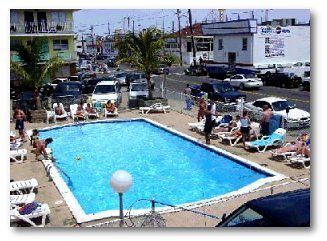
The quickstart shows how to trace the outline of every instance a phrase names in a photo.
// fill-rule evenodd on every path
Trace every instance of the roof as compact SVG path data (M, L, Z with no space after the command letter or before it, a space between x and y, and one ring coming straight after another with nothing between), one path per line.
M299 189L301 190L292 191L261 198L248 202L245 206L249 207L260 214L268 218L277 225L291 227L310 226L310 189Z
M193 36L203 36L202 28L202 24L200 23L196 23L192 25L193 27ZM182 29L181 30L181 36L184 37L191 36L191 31L189 26L186 27ZM180 33L177 31L172 34L177 36Z
M267 97L259 99L255 100L257 101L265 101L271 103L278 101L286 101L286 99L284 99L276 97Z

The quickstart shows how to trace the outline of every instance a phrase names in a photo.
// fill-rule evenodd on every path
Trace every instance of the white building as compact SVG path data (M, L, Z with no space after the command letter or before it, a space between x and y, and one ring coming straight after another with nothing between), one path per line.
M213 36L203 36L201 28L201 24L193 24L193 33L195 45L196 52L196 56L197 62L200 57L204 60L213 60ZM185 28L181 29L181 46L182 58L183 64L190 65L193 61L193 54L191 40L190 27ZM178 32L174 32L170 37L166 39L165 52L174 55L179 59L180 57L179 41Z
M111 57L116 57L118 54L118 50L119 49L115 48L115 35L109 35L104 38L104 51L103 49L104 54L105 54Z
M310 61L310 25L288 25L290 21L282 22L288 24L283 24L275 26L262 25L258 25L256 19L247 19L225 22L221 22L206 24L202 24L202 30L204 35L209 35L214 36L214 41L213 45L214 53L214 63L217 64L240 67L244 66L251 67L265 66L269 64L280 64L284 65Z

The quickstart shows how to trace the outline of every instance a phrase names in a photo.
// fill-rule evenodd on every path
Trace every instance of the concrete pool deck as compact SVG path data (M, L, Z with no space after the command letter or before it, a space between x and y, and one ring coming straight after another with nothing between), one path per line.
M268 184L259 188L264 190L248 194L241 195L223 202L200 207L195 209L196 210L220 217L224 213L228 214L248 200L268 195L272 192L270 186L274 184L273 193L283 192L297 189L310 187L310 170L291 167L284 162L270 160L270 153L254 153L243 150L241 143L234 147L222 144L216 140L212 140L211 144L224 150L258 164L289 177L283 180ZM33 177L37 179L39 183L38 193L36 195L36 201L48 203L51 211L50 218L50 222L46 224L46 227L72 227L76 225L76 221L72 215L65 201L60 194L53 182L49 180L46 174L44 166L41 162L35 160L34 156L31 152L31 148L28 142L22 147L28 150L27 160L20 164L13 162L10 165L10 175L11 179L18 180L28 179ZM192 122L197 122L195 118L173 111L165 114L157 114L141 115L137 109L133 111L127 111L119 113L119 118L130 118L145 117L174 129L192 137L199 139L202 143L206 142L204 136L189 130L187 123ZM185 211L176 211L178 212L165 213L161 215L165 219L167 227L212 227L217 224L219 220L208 218ZM25 123L26 129L43 128L54 124L36 123ZM100 220L81 224L84 226L99 223ZM10 123L10 129L14 131L14 123ZM61 123L64 124L74 122L70 120ZM293 137L287 136L287 140L291 140ZM111 226L117 226L120 224L116 223ZM108 221L108 219L100 221Z

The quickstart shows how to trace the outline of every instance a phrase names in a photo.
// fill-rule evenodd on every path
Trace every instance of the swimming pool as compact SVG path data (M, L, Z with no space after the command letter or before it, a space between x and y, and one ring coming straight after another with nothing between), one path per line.
M212 199L241 189L250 185L262 183L272 178L276 178L278 174L237 158L216 148L209 148L182 134L145 119L122 121L102 121L77 125L71 125L40 131L40 139L52 137L54 141L49 145L56 160L55 166L60 170L60 175L69 191L61 191L65 194L71 192L68 196L72 199L73 206L78 206L79 214L77 218L84 221L119 213L115 210L119 207L117 195L109 186L109 179L116 170L127 170L133 177L133 184L131 188L124 196L124 205L126 209L137 200L142 198L153 199L175 205L181 205L187 203L194 203ZM139 202L132 209L149 209L149 203ZM74 207L66 201L74 213ZM57 187L62 185L55 181Z

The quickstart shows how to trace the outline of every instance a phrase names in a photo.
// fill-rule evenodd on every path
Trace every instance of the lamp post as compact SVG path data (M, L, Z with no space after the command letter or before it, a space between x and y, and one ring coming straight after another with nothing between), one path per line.
M122 227L124 222L123 203L123 193L127 192L130 188L132 185L132 176L127 172L123 170L119 170L115 172L114 172L109 181L111 187L114 191L118 193L119 197L120 209L120 227Z

